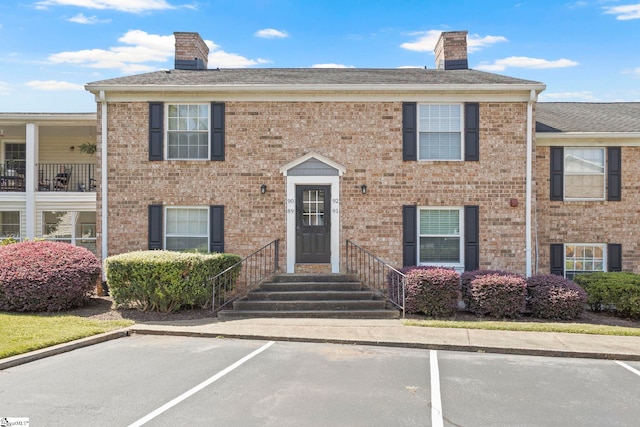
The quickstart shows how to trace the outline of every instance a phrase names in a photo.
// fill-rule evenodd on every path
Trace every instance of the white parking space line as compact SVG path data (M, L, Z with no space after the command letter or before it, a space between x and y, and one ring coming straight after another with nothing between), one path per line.
M431 390L431 418L433 427L443 427L443 420L440 385L439 370L436 350L430 350L430 370L431 384L430 382Z
M620 361L616 361L616 363L633 373L639 376L640 376L640 371L630 366L625 363Z
M237 368L246 362L267 349L274 344L274 341L270 341L258 349L244 357L208 379L167 403L159 408L133 423L128 426L131 427L136 427L141 426L181 402L198 392Z

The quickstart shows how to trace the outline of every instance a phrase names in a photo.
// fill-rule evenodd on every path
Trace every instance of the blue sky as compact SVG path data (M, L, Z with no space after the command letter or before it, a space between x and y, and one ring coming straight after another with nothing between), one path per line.
M640 101L640 0L536 0L520 1L498 0L216 0L22 0L17 2L3 1L0 5L0 112L94 112L95 100L83 87L88 82L157 70L173 68L174 31L199 32L210 46L209 67L369 67L373 68L434 67L433 46L440 31L468 30L469 67L501 74L543 82L548 86L540 101L588 101L593 102Z

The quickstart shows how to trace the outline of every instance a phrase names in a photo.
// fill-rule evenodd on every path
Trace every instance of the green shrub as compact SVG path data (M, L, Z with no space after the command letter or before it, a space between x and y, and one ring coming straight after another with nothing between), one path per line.
M587 293L587 302L592 310L597 311L606 310L610 310L620 317L635 318L640 318L640 275L627 272L610 272L608 273L598 273L582 274L575 277L574 281L585 289Z
M188 306L195 306L205 308L210 306L213 294L211 278L242 260L239 256L230 254L203 254L166 251L138 251L109 257L105 261L106 278L110 294L116 307L133 307L145 311L173 312Z
M521 276L515 274L511 275L491 274L478 277L470 282L470 300L471 298L470 310L476 314L481 315L489 315L495 317L519 317L523 312L526 305L526 280Z
M85 248L61 242L36 241L34 242L24 242L0 246L0 310L17 311L59 311L82 305L94 289L101 272L100 262L95 255Z
M18 243L18 239L17 241L14 237L7 237L0 240L0 246L4 246L16 243Z
M441 268L421 268L420 267L406 271L406 305L414 312L421 312L428 316L439 317L449 317L455 314L459 297L459 277L458 273L451 269Z

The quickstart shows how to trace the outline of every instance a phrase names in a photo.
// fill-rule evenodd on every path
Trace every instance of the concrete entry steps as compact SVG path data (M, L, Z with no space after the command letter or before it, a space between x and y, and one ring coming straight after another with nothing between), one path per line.
M250 318L336 318L359 319L393 319L401 317L399 310L390 306L387 302L373 291L369 290L358 280L343 274L278 274L249 293L246 297L234 302L232 310L221 310L218 314L219 320L226 320Z

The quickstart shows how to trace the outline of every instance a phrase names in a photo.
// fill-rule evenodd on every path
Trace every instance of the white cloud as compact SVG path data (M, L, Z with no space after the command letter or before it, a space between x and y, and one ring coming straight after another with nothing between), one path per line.
M563 68L575 66L579 64L578 62L567 59L550 60L535 58L514 56L497 60L492 63L482 63L475 68L479 70L489 71L493 72L498 71L503 71L507 68L547 69L552 68Z
M255 35L256 37L265 38L285 38L289 37L289 34L284 31L269 28L267 29L263 29L256 32Z
M417 36L416 40L412 42L407 42L400 45L401 48L414 51L423 52L431 52L433 51L442 32L438 30L428 30L430 31L412 33L411 35ZM480 35L475 34L467 35L467 44L468 52L474 52L499 42L504 42L508 41L504 36L493 36L489 35L481 37Z
M611 14L616 15L616 20L627 20L640 19L640 2L635 4L624 5L616 6L611 6L605 7L605 14Z
M11 93L11 87L7 82L1 81L0 82L0 95L7 95Z
M36 3L36 8L45 9L52 6L73 6L91 9L106 10L115 10L123 12L138 13L149 11L160 10L175 9L176 7L164 0L43 0Z
M26 83L26 85L30 87L38 90L49 91L59 91L76 90L80 91L84 90L84 85L77 84L61 81L50 80L46 81L34 80Z
M623 71L623 74L629 74L635 77L640 77L640 67L633 69L628 69Z
M310 67L313 68L355 68L354 66L350 66L342 64L330 63L323 63L321 64L315 64Z
M80 13L70 18L66 21L82 24L94 24L102 22L110 22L110 20L102 20L98 19L95 15L90 17L88 17L81 13Z
M162 67L160 65L174 59L175 39L173 35L166 36L150 34L140 30L130 30L119 39L125 46L118 46L105 49L91 49L76 51L55 53L49 56L48 60L55 64L73 64L89 68L104 69L117 69L126 74L154 71ZM268 63L269 61L262 59L249 59L238 54L226 52L210 40L205 40L206 45L210 48L209 63L210 68L221 67L248 67L254 65ZM159 65L151 65L155 62Z
M593 102L598 100L591 91L579 91L575 92L566 92L548 93L544 92L539 95L539 100L543 102L560 101L588 101Z

